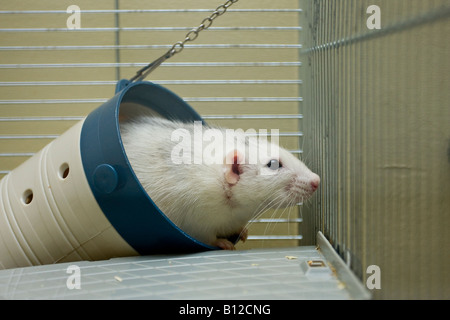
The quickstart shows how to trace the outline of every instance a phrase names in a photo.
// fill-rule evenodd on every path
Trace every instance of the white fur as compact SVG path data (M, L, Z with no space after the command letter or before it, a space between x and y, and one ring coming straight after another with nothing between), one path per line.
M193 135L193 123L174 122L158 118L144 117L136 121L131 121L121 125L121 136L127 156L136 175L151 198L170 220L191 236L205 243L214 245L218 239L240 233L247 223L260 208L292 205L310 197L314 191L311 185L311 181L319 182L319 177L313 173L299 160L283 148L277 149L283 167L274 171L266 166L271 156L260 157L257 164L243 163L239 165L242 171L239 175L237 183L233 184L228 183L224 176L232 167L223 162L219 163L213 159L196 164L190 163L174 164L170 155L175 146L180 147L180 141L171 141L172 132L180 128L186 129ZM237 148L250 148L244 144L245 137L237 132L238 139L242 142ZM217 128L213 130L219 130L229 139L233 138L226 135L224 129ZM224 143L219 140L209 143ZM240 153L245 154L245 150L241 149ZM184 140L183 143L193 143ZM231 150L225 150L227 155ZM219 148L223 144L214 146Z

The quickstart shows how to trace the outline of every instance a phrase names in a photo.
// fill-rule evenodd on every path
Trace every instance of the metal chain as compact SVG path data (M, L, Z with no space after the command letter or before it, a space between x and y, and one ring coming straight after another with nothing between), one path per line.
M198 36L201 31L208 29L216 18L224 14L230 6L239 1L237 0L227 0L225 3L217 7L213 13L208 17L202 20L201 24L198 27L191 30L187 33L183 41L179 41L172 45L172 47L163 55L157 59L141 69L137 71L136 75L129 80L130 82L143 80L150 73L165 61L183 50L184 46L187 42L194 41Z

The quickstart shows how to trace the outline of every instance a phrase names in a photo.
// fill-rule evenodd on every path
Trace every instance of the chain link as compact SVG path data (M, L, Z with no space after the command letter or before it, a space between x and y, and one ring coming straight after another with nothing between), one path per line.
M170 58L184 49L184 45L188 42L194 41L198 36L201 31L208 29L216 18L222 15L226 12L228 8L239 0L227 0L225 3L217 7L213 13L208 17L202 20L201 24L197 27L189 31L186 35L183 41L179 41L172 45L172 47L163 55L148 65L141 69L137 71L136 75L129 80L130 82L143 80L145 77L160 65L166 60Z

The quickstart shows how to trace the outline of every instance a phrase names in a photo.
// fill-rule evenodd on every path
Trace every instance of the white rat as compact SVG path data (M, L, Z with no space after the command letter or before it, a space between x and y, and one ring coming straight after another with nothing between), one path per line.
M319 186L320 180L319 176L309 170L305 164L286 150L265 140L257 141L258 145L265 141L272 152L255 157L254 140L246 138L243 131L233 131L201 125L197 122L184 123L154 117L144 116L121 124L121 137L128 159L138 179L151 198L166 216L183 231L206 244L232 250L235 245L228 239L237 236L244 242L248 236L246 226L249 220L267 209L292 206L309 198Z

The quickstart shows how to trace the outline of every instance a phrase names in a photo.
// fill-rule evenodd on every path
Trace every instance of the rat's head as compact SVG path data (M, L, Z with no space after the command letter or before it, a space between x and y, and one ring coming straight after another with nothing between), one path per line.
M288 151L275 144L269 143L271 152L269 156L264 154L257 157L257 161L251 161L251 157L245 157L242 151L237 149L228 153L227 158L227 163L224 170L225 174L225 180L228 184L231 191L233 202L243 206L262 205L273 208L288 207L304 201L310 198L319 186L320 180L319 176L311 171L306 165Z

